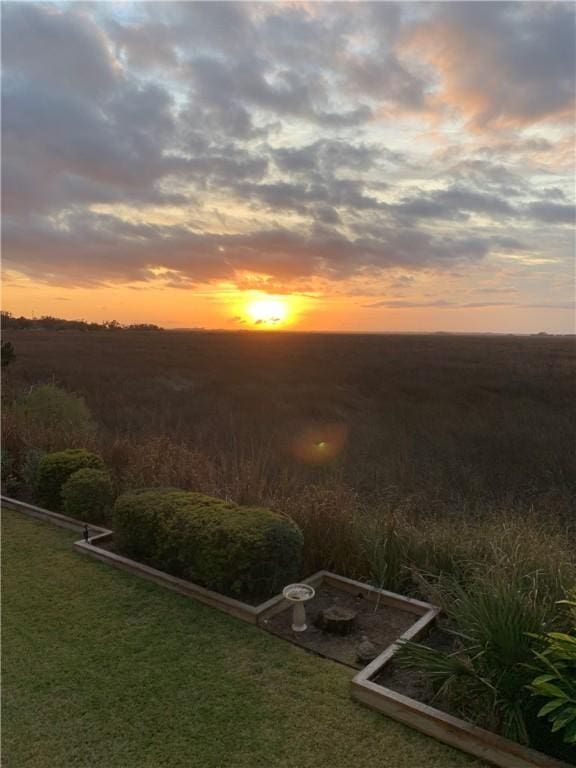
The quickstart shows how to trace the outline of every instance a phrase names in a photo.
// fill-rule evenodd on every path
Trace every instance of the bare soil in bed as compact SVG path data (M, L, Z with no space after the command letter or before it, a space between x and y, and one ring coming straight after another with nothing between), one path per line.
M414 668L404 669L392 658L377 675L372 678L373 682L426 704L431 705L447 713L459 716L455 710L450 708L448 699L440 695L435 697L434 692L426 675ZM444 653L453 653L456 649L457 642L455 637L436 626L421 643Z
M316 596L305 604L308 629L303 632L293 632L292 627L292 606L263 622L262 627L274 634L321 655L338 661L358 670L365 665L357 660L356 650L364 634L376 648L379 654L383 651L419 619L412 613L388 606L381 602L378 606L361 595L355 595L331 586L322 586L316 589ZM356 627L349 635L341 636L327 632L319 628L315 624L322 610L333 606L337 606L357 612Z

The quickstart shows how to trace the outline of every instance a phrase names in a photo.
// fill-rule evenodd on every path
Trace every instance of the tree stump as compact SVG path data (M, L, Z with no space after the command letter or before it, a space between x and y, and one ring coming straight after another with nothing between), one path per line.
M356 627L356 622L357 612L338 606L332 606L321 611L316 620L316 626L325 631L342 636L350 634Z

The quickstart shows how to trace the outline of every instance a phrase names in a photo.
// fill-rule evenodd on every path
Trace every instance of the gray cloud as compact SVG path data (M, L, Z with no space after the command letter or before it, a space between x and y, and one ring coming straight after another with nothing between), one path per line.
M330 110L328 94L321 78L312 80L291 68L270 73L266 61L247 54L231 62L226 63L216 58L200 57L192 59L189 64L189 72L195 88L195 95L203 104L212 106L219 110L227 109L229 105L239 103L253 106L280 116L289 116L305 119L326 127L352 127L371 118L371 109L365 105L342 111Z
M410 73L400 62L396 56L389 54L382 57L375 58L367 57L360 59L352 58L348 63L348 75L350 86L371 97L378 102L391 103L409 110L419 111L424 109L426 105L425 92L425 83L419 78Z
M114 58L107 44L106 36L98 25L86 14L66 12L54 5L29 3L8 2L3 5L2 16L2 56L4 69L32 79L36 82L49 85L59 90L63 89L98 97L114 88L121 74L119 63Z
M302 147L271 149L271 153L278 168L282 171L290 173L303 173L307 174L316 173L333 176L335 172L343 169L361 172L366 172L378 166L384 166L403 163L404 159L400 153L390 151L379 145L368 145L364 143L353 144L349 142L336 139L327 140L323 139Z
M506 217L515 213L515 209L503 198L492 194L481 193L458 185L419 196L406 197L400 203L387 206L390 211L399 216L413 218L431 218L453 220L466 220L469 213L479 213L497 217Z
M479 263L494 249L525 250L537 231L543 243L553 231L559 248L566 248L566 226L575 216L562 181L550 172L546 186L518 161L531 152L554 152L554 140L485 133L472 151L459 144L456 155L432 159L403 138L404 124L396 124L396 115L444 116L432 97L444 88L446 99L466 85L468 95L459 102L476 127L486 130L500 121L527 124L559 116L569 102L566 64L572 54L565 30L573 14L563 7L491 4L494 16L472 4L427 5L359 3L353 15L341 4L301 5L237 3L147 3L123 6L123 14L111 13L106 4L6 3L3 12L3 157L4 261L7 266L36 279L64 284L155 280L153 268L162 266L166 285L187 289L200 281L242 281L249 271L279 291L292 282L378 276L384 269L439 270ZM431 74L407 43L423 30L451 55L448 63L436 57ZM146 223L146 206L178 208L177 224ZM487 61L476 28L490 41L494 61ZM133 210L131 220L122 218L120 203ZM519 240L512 226L518 220L526 231ZM115 214L95 213L97 205L108 205ZM499 66L498 78L479 77Z
M2 134L3 138L5 205L11 213L23 206L33 210L58 208L72 201L88 202L91 194L94 202L116 201L128 194L136 200L153 199L160 201L161 195L155 184L164 176L181 168L176 158L163 154L159 136L167 136L174 128L170 112L170 99L165 91L156 86L143 86L125 83L106 103L106 112L98 105L69 91L46 88L18 78L5 78L2 96L3 111Z
M56 224L42 217L29 218L24 224L8 218L3 233L6 266L17 266L23 273L35 275L37 279L67 284L89 280L152 280L152 268L160 265L187 279L198 281L233 279L238 271L250 271L280 280L288 281L320 275L328 279L341 280L357 274L375 274L390 267L419 268L473 262L483 258L490 249L489 241L476 238L437 237L416 231L380 228L358 237L349 237L317 224L307 232L297 233L281 228L229 235L194 231L186 227L134 224L109 215L75 212Z
M576 224L576 206L567 204L563 204L548 202L535 202L529 204L526 210L526 214L535 220L552 223Z
M278 208L289 209L306 214L309 204L322 204L320 210L331 211L334 217L334 207L343 207L357 211L374 210L384 207L376 198L364 194L364 184L360 181L345 179L332 179L327 182L320 181L315 183L281 182L270 184L253 184L249 182L235 184L235 189L242 197L256 200L271 208ZM315 206L314 211L318 210Z

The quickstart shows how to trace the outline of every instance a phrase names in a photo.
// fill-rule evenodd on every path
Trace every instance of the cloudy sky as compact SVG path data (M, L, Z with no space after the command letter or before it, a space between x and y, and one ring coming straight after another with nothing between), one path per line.
M330 3L118 2L2 3L3 112L2 117L4 307L14 313L155 322L168 327L199 326L225 328L268 327L278 320L249 310L263 300L285 312L284 328L327 330L573 331L574 247L575 4L562 2Z

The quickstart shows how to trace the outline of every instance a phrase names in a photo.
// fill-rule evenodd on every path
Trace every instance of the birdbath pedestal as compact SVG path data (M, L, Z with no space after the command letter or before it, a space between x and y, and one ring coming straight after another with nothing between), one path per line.
M304 603L314 597L316 591L312 587L306 584L293 584L286 586L283 590L283 595L285 599L293 604L293 617L292 630L295 632L302 632L307 629L305 608Z

